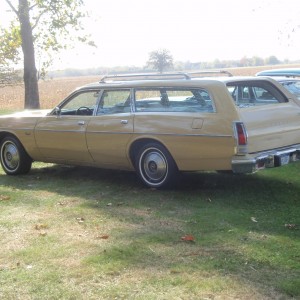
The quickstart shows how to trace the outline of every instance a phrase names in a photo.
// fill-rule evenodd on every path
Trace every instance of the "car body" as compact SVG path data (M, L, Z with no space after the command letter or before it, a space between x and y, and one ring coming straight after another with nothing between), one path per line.
M292 68L288 68L286 69L274 69L262 71L257 73L256 76L268 76L272 77L279 82L287 89L292 93L300 100L300 69Z
M193 78L186 73L155 76L105 77L98 83L90 84L76 90L51 111L35 111L9 115L0 117L0 157L3 170L11 176L29 172L32 161L37 161L115 169L135 170L144 184L153 188L160 188L170 185L175 179L178 172L221 170L230 170L236 173L251 173L264 168L284 165L300 159L300 102L280 84L271 78L249 77L239 77Z

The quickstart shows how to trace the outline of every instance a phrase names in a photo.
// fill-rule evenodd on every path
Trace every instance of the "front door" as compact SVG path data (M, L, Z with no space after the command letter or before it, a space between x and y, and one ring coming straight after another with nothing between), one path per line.
M77 92L64 101L57 111L38 122L35 129L35 137L38 148L46 161L79 163L92 162L92 158L88 151L86 141L86 128L93 117L94 111L96 108L100 92L94 90L93 91Z

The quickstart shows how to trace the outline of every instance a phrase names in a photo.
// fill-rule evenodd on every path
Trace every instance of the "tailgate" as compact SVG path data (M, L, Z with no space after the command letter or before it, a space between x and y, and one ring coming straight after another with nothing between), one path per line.
M300 143L300 107L290 102L286 103L282 103L246 108L241 109L241 118L244 123L248 136L248 153L252 153L267 150L279 148Z

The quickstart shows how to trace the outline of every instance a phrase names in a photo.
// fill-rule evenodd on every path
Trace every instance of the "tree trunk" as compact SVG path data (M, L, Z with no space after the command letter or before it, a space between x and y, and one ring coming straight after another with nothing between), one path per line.
M30 22L29 13L29 9L28 0L19 0L19 7L18 16L20 21L21 27L22 48L24 57L24 73L25 95L25 103L24 105L25 109L38 109L40 108L38 87L37 72L35 61L35 55L33 39L32 28Z

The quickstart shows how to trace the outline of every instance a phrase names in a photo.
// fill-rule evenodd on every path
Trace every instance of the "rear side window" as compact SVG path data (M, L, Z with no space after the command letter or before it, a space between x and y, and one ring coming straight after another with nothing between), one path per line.
M210 113L215 111L212 99L208 92L203 89L191 89L169 88L152 88L150 89L139 89L135 91L135 106L136 112L203 112Z
M233 82L227 83L227 87L236 105L240 107L247 107L252 106L267 105L276 104L288 101L285 95L269 82L259 81L248 81L250 82L244 81L246 82Z

